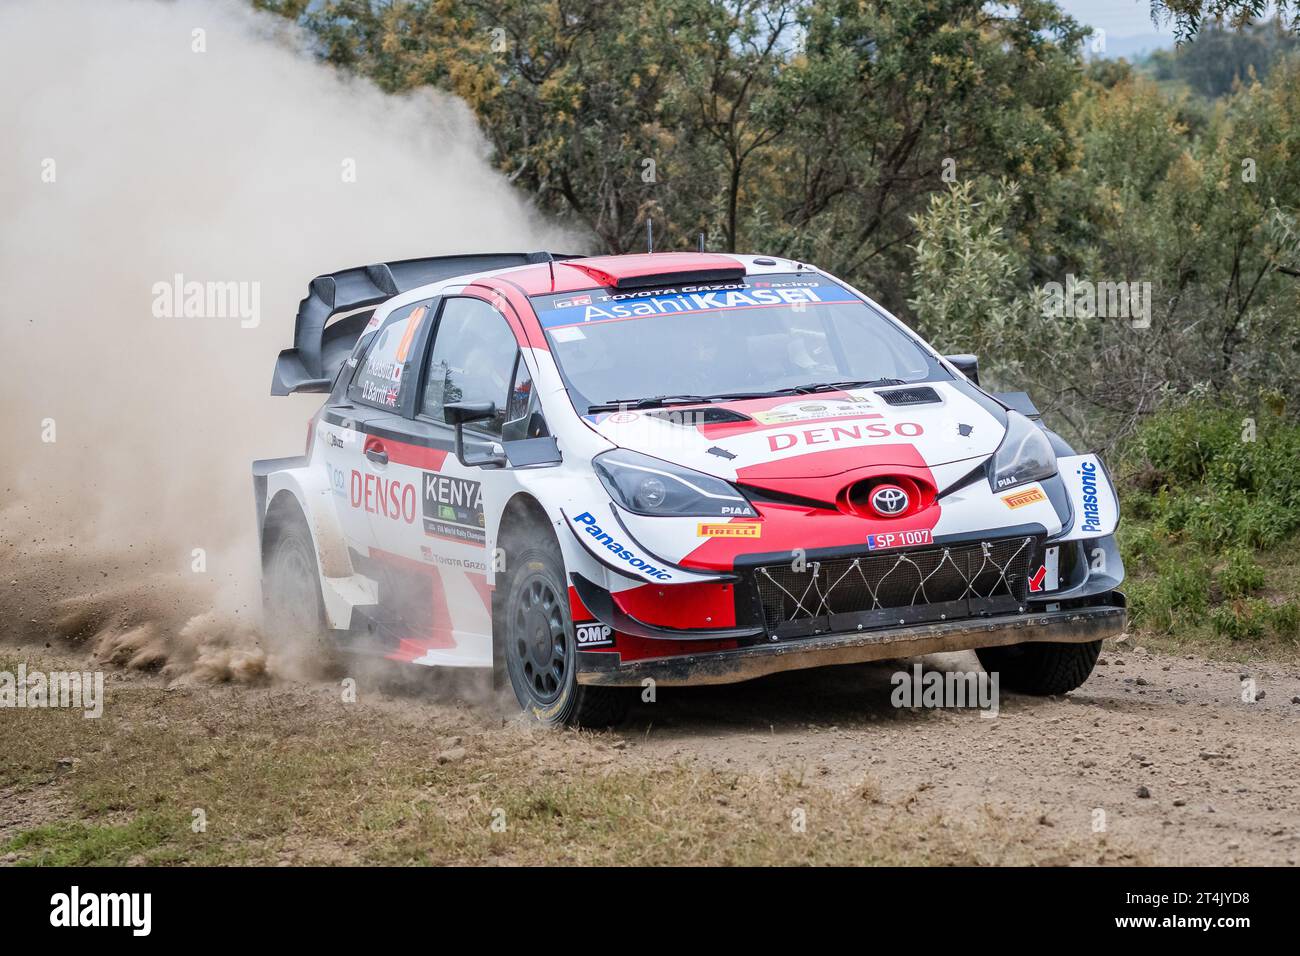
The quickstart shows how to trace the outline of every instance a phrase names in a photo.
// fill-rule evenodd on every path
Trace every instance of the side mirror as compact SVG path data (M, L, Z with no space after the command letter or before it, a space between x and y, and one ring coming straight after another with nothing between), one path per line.
M453 425L455 430L454 447L455 455L462 465L469 467L500 467L507 463L506 455L501 445L496 442L489 443L489 449L485 456L468 459L465 454L463 428L466 423L494 418L497 412L495 402L467 402L448 404L444 409L444 418L447 423Z
M975 385L979 385L978 364L978 356L971 354L955 354L945 356L945 359L958 369L965 377Z

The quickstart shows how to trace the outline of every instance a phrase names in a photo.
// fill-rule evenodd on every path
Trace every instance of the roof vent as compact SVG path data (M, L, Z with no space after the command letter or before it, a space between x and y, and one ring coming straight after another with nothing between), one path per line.
M906 406L941 403L941 399L938 393L932 388L928 386L918 386L920 387L901 388L888 391L879 391L875 393L891 406Z
M601 285L621 290L641 288L670 287L687 283L727 282L743 279L746 273L744 265L731 257L707 253L659 253L653 254L596 257L566 261L567 265L585 272Z

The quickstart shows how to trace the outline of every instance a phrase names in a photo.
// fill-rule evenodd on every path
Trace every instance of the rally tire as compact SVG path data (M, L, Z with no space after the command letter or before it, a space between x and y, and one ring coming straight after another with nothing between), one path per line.
M272 655L293 660L315 674L329 673L337 663L337 652L328 635L316 553L310 534L299 513L280 521L265 551L263 569L263 606L266 649Z
M503 608L500 650L514 695L525 714L542 725L603 728L623 721L630 699L624 690L584 685L577 682L577 648L574 627L569 608L567 579L559 549L553 538L543 543L532 543L508 557L510 568Z
M1015 645L980 648L975 651L981 664L988 673L998 672L1000 686L1008 690L1033 695L1044 696L1064 694L1081 686L1090 676L1100 653L1102 640L1084 643L1035 642Z

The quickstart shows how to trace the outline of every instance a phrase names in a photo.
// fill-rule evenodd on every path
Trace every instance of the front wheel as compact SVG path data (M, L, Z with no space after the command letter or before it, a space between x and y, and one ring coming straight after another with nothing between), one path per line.
M616 689L583 685L576 682L577 654L562 561L557 548L531 546L513 558L504 611L501 647L512 688L522 709L540 723L550 726L604 727L621 721L627 710L628 696Z
M1091 674L1100 653L1102 640L1084 643L1062 643L1038 642L976 649L976 653L984 669L990 673L998 672L1000 685L1006 689L1032 695L1046 696L1063 694L1081 686Z
M337 662L333 646L328 637L315 550L304 521L281 517L283 522L273 528L274 538L269 544L263 565L263 594L264 628L268 651L283 662L291 661L311 677L331 672Z

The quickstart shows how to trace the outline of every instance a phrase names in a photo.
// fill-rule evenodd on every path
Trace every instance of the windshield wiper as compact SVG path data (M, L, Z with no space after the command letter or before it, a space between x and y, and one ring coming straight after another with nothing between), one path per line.
M871 380L858 380L827 383L812 383L781 388L762 393L728 396L737 398L748 397L762 397L786 394L811 394L819 392L841 390L853 388L867 388L907 384L902 380L891 378L880 378Z
M830 383L817 383L801 386L795 386L792 390L800 394L856 388L867 388L898 385L906 384L903 380L892 378L880 378L871 380L861 380Z
M891 378L826 383L812 383L769 390L725 393L709 395L663 395L631 399L613 400L589 406L588 414L623 409L642 409L680 404L704 404L722 401L732 401L768 397L786 394L808 394L852 388L878 387L907 384L902 380Z
M713 397L694 395L661 395L657 396L615 400L589 405L588 414L606 411L616 411L622 409L641 409L666 406L677 404L703 404L712 401Z

